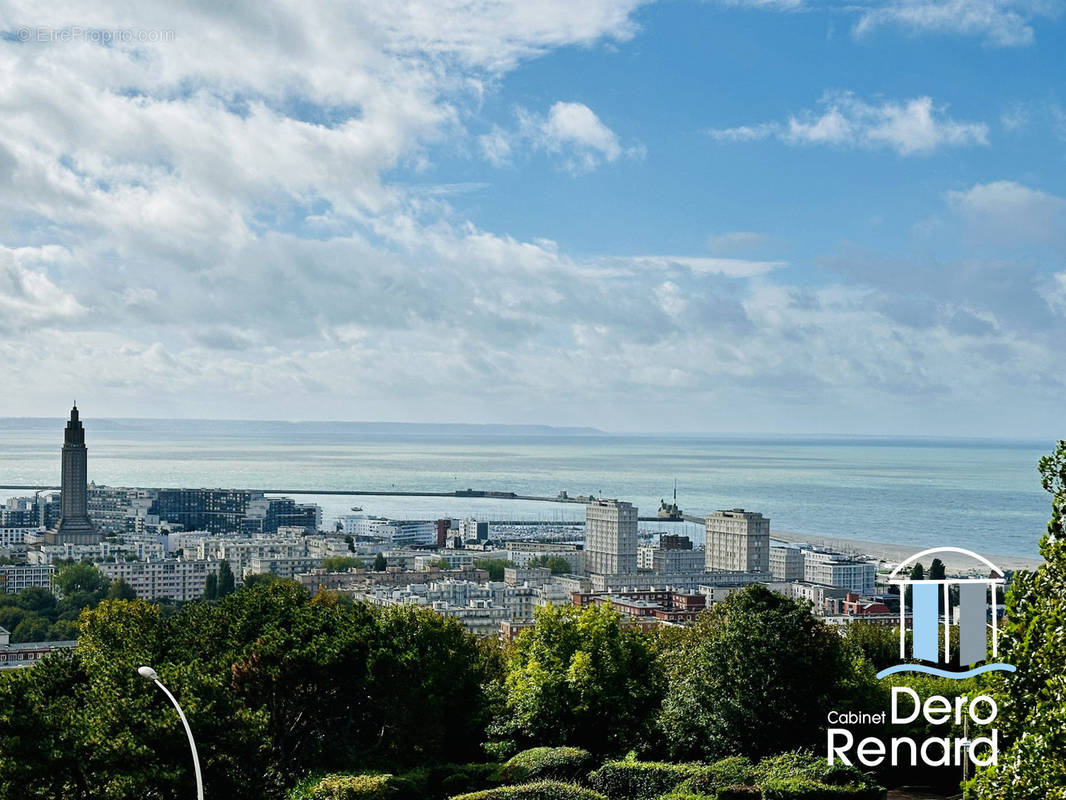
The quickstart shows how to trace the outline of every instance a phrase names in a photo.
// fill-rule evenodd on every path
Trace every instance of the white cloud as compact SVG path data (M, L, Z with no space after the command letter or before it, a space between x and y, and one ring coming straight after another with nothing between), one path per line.
M845 278L822 287L789 286L784 262L741 258L760 243L741 231L708 240L709 254L576 256L545 238L518 238L477 227L448 204L455 187L427 188L391 182L394 168L430 166L434 145L459 140L500 164L520 157L520 147L536 148L576 171L641 156L639 150L584 104L558 103L529 116L529 130L469 131L485 97L517 62L558 47L624 40L634 33L633 2L350 2L180 5L160 2L7 3L3 26L174 29L175 41L136 48L75 42L0 43L0 362L21 384L4 413L39 414L72 391L102 415L504 420L544 420L642 428L658 418L687 429L745 426L742 414L808 407L824 417L850 402L866 416L877 403L894 408L942 397L956 419L960 402L991 403L989 387L1010 386L1060 402L1061 325L1030 319L1035 296L1050 315L1060 284L1013 262L933 268L925 263L884 266L855 258ZM871 106L838 98L834 118L827 107L754 134L914 152L980 138L931 104ZM954 202L960 214L991 205L972 192ZM440 386L451 386L453 403L439 403Z
M44 266L50 262L69 264L69 254L61 248L53 247L12 249L0 246L0 332L10 333L38 325L75 319L85 311L74 297L55 283L49 276Z
M498 126L493 126L492 130L487 134L480 135L478 140L481 151L486 160L495 166L502 166L509 163L511 155L510 137Z
M917 33L935 33L964 35L981 37L989 44L1003 47L1027 45L1034 40L1033 20L1042 17L1055 17L1061 10L1061 5L1055 0L890 0L866 7L859 6L860 17L854 28L856 35L861 36L879 27L890 25L900 26Z
M707 131L711 137L720 141L748 141L773 137L789 145L824 145L857 147L869 149L887 147L902 155L928 154L942 147L987 144L987 125L980 122L958 122L946 116L943 108L934 107L931 97L920 97L900 102L888 101L875 105L862 101L849 92L828 92L820 99L818 111L804 111L790 117L786 123L765 123Z
M645 149L639 145L623 146L617 134L606 125L591 108L582 103L558 101L544 114L537 114L521 107L517 111L518 123L516 129L508 132L496 125L489 133L479 137L479 144L482 154L490 163L499 166L509 163L516 148L522 145L545 152L560 159L564 168L573 174L587 173L606 163L616 162L620 157L643 158Z
M1061 314L1066 318L1066 271L1062 271L1054 274L1049 281L1046 296L1049 306Z
M1035 243L1048 243L1058 246L1066 256L1066 199L1006 179L975 185L965 191L951 191L947 193L948 202L953 209L962 215L969 228L969 234L985 241L993 240L1017 247Z
M613 259L607 260L617 264L627 264L637 268L667 269L680 267L697 274L711 274L732 277L750 277L763 274L786 266L784 261L760 261L732 258L668 255L648 255Z

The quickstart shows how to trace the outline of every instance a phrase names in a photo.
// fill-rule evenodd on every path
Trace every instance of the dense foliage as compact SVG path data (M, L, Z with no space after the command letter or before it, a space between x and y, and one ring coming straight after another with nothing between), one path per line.
M626 760L606 763L597 770L589 775L589 785L614 800L655 800L660 796L669 792L700 771L704 765L700 764L679 764Z
M493 581L503 581L505 576L505 569L517 566L514 563L506 559L486 558L483 558L474 560L474 567L485 570L489 573L489 579Z
M588 751L581 748L565 747L537 747L522 751L511 758L501 768L501 776L507 783L518 783L541 780L555 780L567 782L579 781L589 772L593 765L593 757Z
M999 660L1015 665L1016 673L996 674L999 731L1008 747L1001 749L998 765L985 770L974 783L979 796L1006 800L1062 800L1066 797L1066 441L1060 441L1055 452L1039 462L1043 486L1052 496L1052 514L1040 549L1045 561L1034 573L1015 573L1006 598L1005 619L1000 629Z
M425 762L470 760L483 740L485 661L478 643L455 623L423 609L380 610L323 593L314 598L292 582L275 582L241 590L214 603L191 604L169 617L144 601L107 601L82 616L80 645L75 652L48 657L33 669L0 674L0 798L98 799L166 798L190 795L191 775L187 744L166 698L136 674L137 666L151 664L182 702L199 742L209 794L236 799L279 796L304 772L367 766L412 767Z
M549 781L513 786L506 786L488 790L456 796L451 800L609 800L605 797L594 791L571 784Z
M117 599L133 597L133 590L123 581L110 582L95 565L84 562L60 562L53 583L56 594L42 587L29 587L15 594L0 594L0 626L9 631L13 642L64 641L78 638L77 620L83 609L94 607L105 598Z
M599 754L623 753L648 739L663 693L663 673L647 636L622 627L616 614L608 608L547 607L536 610L536 626L520 635L509 657L502 707L491 732L505 745L504 750L537 745L572 745Z
M730 755L754 757L824 742L825 709L863 707L876 701L872 669L859 650L850 646L839 634L810 613L809 606L773 592L761 585L755 585L733 594L701 617L698 623L686 631L678 649L669 656L669 686L659 723L668 753L675 759L715 759Z

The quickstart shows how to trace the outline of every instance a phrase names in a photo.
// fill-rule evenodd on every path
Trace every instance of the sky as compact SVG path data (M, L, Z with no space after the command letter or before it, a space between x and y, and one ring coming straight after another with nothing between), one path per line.
M675 0L304 2L0 2L0 416L62 416L76 396L84 416L582 424L619 432L831 433L1050 438L1066 434L1066 0Z

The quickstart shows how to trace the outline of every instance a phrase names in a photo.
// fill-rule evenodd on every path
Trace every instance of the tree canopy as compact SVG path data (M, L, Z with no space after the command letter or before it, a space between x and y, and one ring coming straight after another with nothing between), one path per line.
M663 678L650 638L633 629L624 628L617 613L608 608L546 607L536 609L536 626L520 634L511 653L504 688L504 705L493 727L494 736L504 744L502 752L534 745L570 745L601 754L623 753L647 741L663 692Z
M872 684L873 672L858 650L852 648L837 632L811 614L808 604L794 601L757 583L733 594L701 617L697 624L684 632L680 647L668 653L669 685L659 723L670 755L684 759L714 759L732 755L756 757L824 742L826 708L846 708L871 696L860 684Z
M138 666L151 665L180 700L197 735L209 795L238 799L280 798L297 777L314 770L410 766L427 762L470 760L483 742L487 711L481 685L487 680L486 660L477 641L454 622L422 608L379 609L324 592L312 598L305 589L288 580L247 587L213 603L191 603L166 616L160 607L143 601L107 600L82 615L80 640L76 651L50 655L32 669L0 674L0 797L69 800L179 797L192 794L187 745L171 706L159 692L135 673Z
M1043 488L1052 495L1052 515L1039 548L1044 561L1035 572L1018 572L1013 575L1005 602L1005 617L1000 624L999 659L1016 667L1014 673L997 673L993 679L999 711L998 725L1007 747L1001 749L998 764L980 773L975 783L979 796L1010 800L1061 800L1066 797L1066 667L1066 441L1059 441L1054 453L1041 459L1039 466Z

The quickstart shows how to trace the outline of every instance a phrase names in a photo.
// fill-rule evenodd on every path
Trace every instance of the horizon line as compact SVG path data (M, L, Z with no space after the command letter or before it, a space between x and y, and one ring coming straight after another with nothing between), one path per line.
M500 422L416 421L349 419L300 419L225 417L178 417L124 416L89 416L88 421L127 422L166 422L257 423L283 425L346 425L479 428L537 428L601 436L755 438L764 437L782 437L848 439L886 439L919 441L942 440L947 441L1037 443L1059 440L1059 435L1046 435L985 436L962 434L921 434L854 432L722 431L665 430L661 431L635 430L607 430L590 425L535 422ZM64 422L66 417L0 415L0 423L7 421L33 421Z

